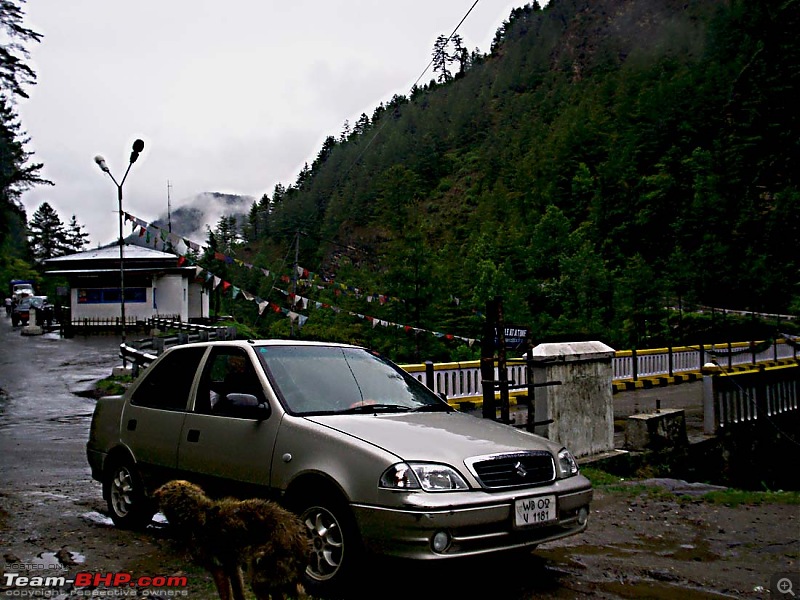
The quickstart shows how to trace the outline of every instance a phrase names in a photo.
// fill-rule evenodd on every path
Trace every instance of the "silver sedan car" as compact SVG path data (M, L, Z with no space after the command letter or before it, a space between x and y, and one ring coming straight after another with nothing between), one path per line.
M461 413L392 362L367 349L345 344L265 340L197 343L173 347L160 356L123 395L99 399L93 417L87 451L94 479L100 480L112 519L122 528L147 524L156 510L150 496L155 487L171 479L187 479L202 485L210 494L271 498L297 512L305 523L314 548L305 574L308 591L336 588L346 582L364 552L424 560L439 560L519 548L528 548L585 530L593 491L570 452L558 444L510 426Z

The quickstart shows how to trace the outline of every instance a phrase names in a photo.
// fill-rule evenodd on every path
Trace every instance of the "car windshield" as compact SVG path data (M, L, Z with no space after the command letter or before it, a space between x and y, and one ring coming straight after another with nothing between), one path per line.
M415 379L386 360L365 349L329 346L260 346L257 351L272 383L277 387L286 407L291 413L300 415L319 414L372 413L451 410L448 404Z

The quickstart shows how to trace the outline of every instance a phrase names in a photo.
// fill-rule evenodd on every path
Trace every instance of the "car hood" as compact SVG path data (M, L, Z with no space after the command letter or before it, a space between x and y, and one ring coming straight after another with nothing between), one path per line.
M380 447L405 461L422 460L429 462L438 461L453 465L463 464L465 458L490 454L528 450L548 450L556 454L561 447L545 439L507 425L457 412L439 413L352 415L330 415L307 417L312 421Z

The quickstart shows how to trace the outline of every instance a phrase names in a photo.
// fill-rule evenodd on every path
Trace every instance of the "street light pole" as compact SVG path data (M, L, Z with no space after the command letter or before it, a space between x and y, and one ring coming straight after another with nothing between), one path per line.
M117 182L102 156L98 155L94 159L101 170L109 176L117 188L119 227L119 241L120 281L120 303L122 344L126 344L126 322L125 299L124 268L123 220L123 216L122 203L123 195L122 191L124 183L133 164L138 158L140 153L144 147L144 142L140 139L136 139L133 144L128 166L121 181ZM125 359L123 355L123 368L125 365Z

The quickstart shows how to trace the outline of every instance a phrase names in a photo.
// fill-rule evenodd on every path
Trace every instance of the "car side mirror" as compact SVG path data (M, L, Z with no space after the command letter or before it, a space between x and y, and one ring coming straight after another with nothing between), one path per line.
M257 397L251 394L239 393L229 393L226 397L230 407L234 408L236 412L248 418L254 418L260 420L265 420L270 416L271 412L269 404L265 403L260 403Z

